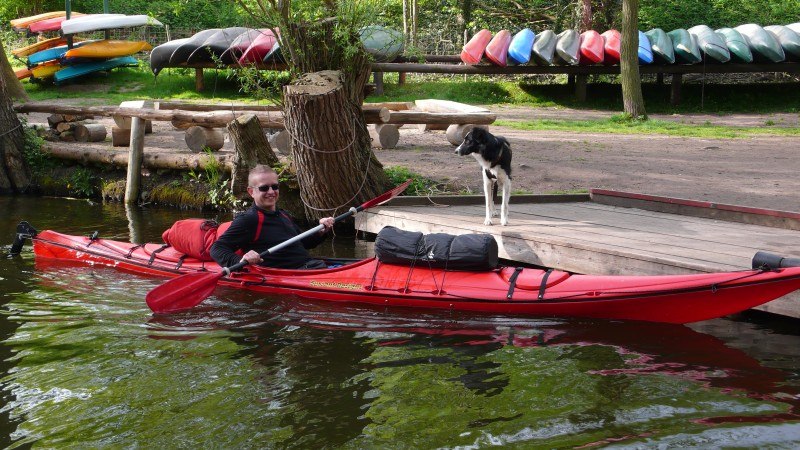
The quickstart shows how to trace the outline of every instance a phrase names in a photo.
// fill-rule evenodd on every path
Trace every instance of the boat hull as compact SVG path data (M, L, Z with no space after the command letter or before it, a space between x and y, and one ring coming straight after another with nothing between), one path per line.
M538 65L548 66L553 64L554 55L557 38L556 34L551 30L545 30L535 36L531 56L534 62Z
M610 29L601 34L603 40L604 50L604 63L608 65L615 65L620 63L621 37L620 32L614 29Z
M646 32L645 34L650 41L651 47L653 53L654 61L661 64L675 64L675 55L672 41L665 31L659 28L655 28Z
M490 60L494 64L501 67L507 67L507 61L508 51L512 37L508 30L500 30L492 39L486 47L485 52L486 58Z
M706 25L697 25L687 30L696 40L701 51L705 56L707 61L723 63L728 62L731 58L727 45L724 40L709 27Z
M447 271L419 265L415 268L381 263L373 257L336 268L316 270L290 270L255 267L220 279L221 285L283 296L290 295L323 301L370 304L385 307L405 307L515 315L555 317L580 317L678 323L700 321L739 312L764 303L800 288L800 268L788 268L771 271L748 270L736 272L664 276L594 276L527 268L518 270L507 266L485 272ZM136 246L129 243L43 231L32 239L37 263L72 261L105 266L142 275L173 277L200 271L219 271L217 264L185 258L181 262L179 253L155 244Z
M514 64L526 64L530 61L533 43L535 38L535 34L532 30L525 28L514 35L508 49L508 62Z
M731 28L722 28L715 31L725 42L728 48L733 61L741 63L749 63L753 62L753 56L746 39L737 31Z
M62 69L54 74L54 82L57 84L92 73L100 71L109 70L117 67L128 66L137 66L138 60L131 56L126 56L105 60L101 60L94 62L89 62L73 65Z
M603 64L605 54L604 47L605 41L600 34L593 30L588 30L581 33L580 37L579 46L580 50L579 63L583 65Z
M464 46L460 55L462 62L469 65L475 65L480 63L488 44L492 39L492 33L486 29L482 29L469 40Z
M576 30L569 29L563 31L557 35L557 39L555 49L555 54L562 63L568 65L577 65L579 61L579 45L580 37Z
M676 62L686 64L696 64L702 62L702 56L697 43L688 31L684 29L676 29L666 33L672 42Z
M746 39L753 54L754 60L772 63L778 63L785 61L785 53L779 42L775 39L774 35L768 32L758 24L744 24L733 28L738 32Z
M147 51L153 49L146 41L103 40L90 43L86 45L68 50L63 57L68 58L112 58L132 55L141 51Z

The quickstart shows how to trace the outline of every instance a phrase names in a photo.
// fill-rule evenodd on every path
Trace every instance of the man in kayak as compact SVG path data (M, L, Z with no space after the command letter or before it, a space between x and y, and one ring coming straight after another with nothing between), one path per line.
M276 206L279 196L279 183L277 173L267 165L257 165L249 172L247 192L254 200L252 207L245 212L235 217L231 225L214 243L210 249L210 255L221 267L229 267L245 259L249 264L290 269L310 269L327 268L323 261L311 257L306 249L313 248L322 242L333 227L334 220L331 216L319 220L324 227L319 234L315 234L282 249L274 254L269 254L262 259L259 254L267 249L299 235L302 231L286 212ZM236 254L239 249L246 252L242 257Z

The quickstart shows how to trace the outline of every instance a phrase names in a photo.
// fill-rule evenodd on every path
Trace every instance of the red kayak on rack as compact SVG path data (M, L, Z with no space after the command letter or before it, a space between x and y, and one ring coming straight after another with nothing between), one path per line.
M508 30L500 30L491 40L486 47L485 52L486 57L493 63L498 66L503 67L507 67L507 60L508 50L511 42L512 36Z
M385 307L407 307L513 315L553 317L579 317L677 323L694 322L732 314L763 304L800 288L800 266L800 260L777 257L759 252L753 262L758 269L729 272L656 276L608 276L578 275L556 270L497 266L490 270L458 271L435 268L423 259L411 264L386 263L375 257L361 260L330 260L340 265L328 269L294 270L253 267L220 278L219 284L282 296L290 295L323 301L370 304ZM80 262L95 266L106 266L137 274L172 278L191 273L220 271L218 264L189 257L166 245L152 244L139 245L100 238L69 235L47 230L38 233L31 228L18 229L18 239L13 246L20 249L22 238L32 238L35 257L38 262Z
M579 46L580 46L579 64L586 65L601 64L604 60L604 39L595 30L588 30L581 33Z
M605 64L610 65L619 64L620 60L621 34L616 29L610 29L601 34L604 42L604 60Z

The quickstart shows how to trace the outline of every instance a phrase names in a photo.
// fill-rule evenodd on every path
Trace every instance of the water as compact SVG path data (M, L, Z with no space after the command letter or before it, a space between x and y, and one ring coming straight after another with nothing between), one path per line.
M21 257L0 258L0 443L1 447L254 448L481 448L499 445L526 448L568 448L586 446L621 448L706 448L743 447L796 448L800 445L800 333L796 321L751 314L686 326L578 320L527 319L337 306L291 298L270 298L223 288L196 309L167 317L153 317L143 302L144 295L161 281L98 267L35 264L29 246ZM96 231L109 238L155 241L173 221L196 213L150 209L127 211L121 205L101 205L77 200L0 197L0 244L11 244L15 223L24 218L40 229L51 228L80 235ZM321 251L336 256L362 256L364 246L339 237Z

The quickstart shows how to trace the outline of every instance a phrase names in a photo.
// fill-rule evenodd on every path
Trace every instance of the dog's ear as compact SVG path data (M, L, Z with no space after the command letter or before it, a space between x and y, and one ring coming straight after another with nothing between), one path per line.
M474 127L470 132L474 141L483 144L487 143L489 140L489 134L487 130L483 128L479 127Z

